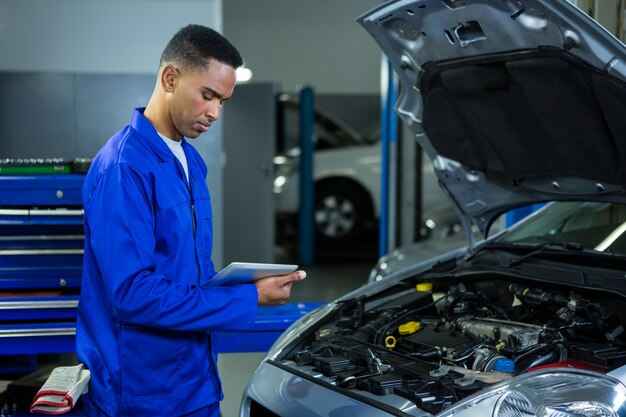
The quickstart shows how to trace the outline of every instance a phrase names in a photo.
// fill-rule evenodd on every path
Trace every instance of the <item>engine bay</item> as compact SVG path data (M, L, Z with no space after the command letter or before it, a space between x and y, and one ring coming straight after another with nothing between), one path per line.
M626 315L625 300L616 293L567 288L562 286L542 286L502 276L485 276L476 274L454 279L445 277L421 277L418 282L407 280L371 297L341 303L335 312L313 331L301 337L299 344L284 352L278 363L315 381L323 381L336 389L380 399L393 396L435 415L460 400L493 384L507 380L514 376L548 367L571 367L606 372L626 364L626 348L623 324Z

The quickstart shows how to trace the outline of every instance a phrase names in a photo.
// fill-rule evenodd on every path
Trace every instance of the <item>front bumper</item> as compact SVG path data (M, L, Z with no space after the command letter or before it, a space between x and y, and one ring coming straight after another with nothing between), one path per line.
M355 394L347 390L342 390L332 386L324 377L316 376L314 372L303 369L296 373L286 370L283 364L276 362L266 361L261 364L255 373L243 396L240 412L240 417L262 417L285 416L312 417L373 417L408 416L433 417L429 414L416 408L414 404L398 396L385 396L386 402L382 403L380 398L368 393L361 393ZM357 398L359 396L363 397L370 405Z

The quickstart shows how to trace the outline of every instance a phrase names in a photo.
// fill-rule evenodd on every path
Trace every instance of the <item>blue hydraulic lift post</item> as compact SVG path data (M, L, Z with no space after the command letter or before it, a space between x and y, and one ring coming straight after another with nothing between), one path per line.
M388 110L388 91L389 87L388 76L388 66L387 59L383 56L381 64L381 156L381 180L380 184L381 190L379 222L379 257L384 256L387 252L387 229L388 189L388 158L389 132L388 125L389 119L387 114Z
M313 140L314 114L314 92L313 88L309 86L305 86L300 90L299 105L299 130L300 158L299 189L300 195L299 199L298 230L298 252L299 264L303 267L312 266L314 262L314 193L313 170Z
M396 248L397 232L397 201L398 179L398 118L395 111L394 106L397 99L397 85L393 70L390 62L388 62L389 86L388 100L389 134L388 167L388 196L387 219L388 224L387 231L387 253Z
M543 207L545 203L538 203L528 206L526 206L512 210L506 213L505 218L505 227L509 227Z
M390 181L390 151L391 147L396 145L397 139L397 120L394 109L397 93L391 64L387 58L383 55L381 63L381 191L379 225L379 258L387 254L395 236L395 216L390 211L391 182Z

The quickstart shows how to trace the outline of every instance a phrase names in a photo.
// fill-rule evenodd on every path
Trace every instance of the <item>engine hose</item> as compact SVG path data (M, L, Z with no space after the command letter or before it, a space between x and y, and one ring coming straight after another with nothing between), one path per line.
M477 298L471 293L466 292L459 295L451 299L449 303L445 306L443 312L443 316L449 321L453 321L454 311L459 303L463 301L475 301ZM466 314L466 311L462 311L456 315Z
M558 334L560 337L560 339L564 339L564 336L560 333L564 330L574 329L586 327L592 328L596 328L597 327L595 323L589 322L578 322L574 323L562 326L553 331L548 337L551 338Z
M508 314L501 308L491 302L483 293L478 293L480 294L479 299L483 302L483 306L487 307L498 313L500 316L500 318L507 319L509 318Z
M470 348L463 352L452 357L450 360L455 363L464 361L468 359L472 356L473 356L476 349L481 348L487 348L491 349L491 347L487 345L481 344L480 344Z
M559 342L556 343L557 349L558 347L559 356L558 360L559 362L567 360L569 357L569 350L567 346L559 341Z
M381 328L392 318L395 313L392 311L389 310L382 312L378 318L367 323L361 327L356 330L353 336L356 339L362 341L370 341L372 338L378 331Z
M430 361L439 360L442 358L441 353L438 348L432 348L421 352L416 352L411 354L411 356L416 357L423 360Z
M522 362L529 357L536 355L539 351L543 350L549 346L549 345L545 343L541 343L528 350L521 354L516 357L515 361L516 367L518 366L518 362Z
M542 355L538 355L530 360L522 364L518 365L518 363L516 360L516 376L532 368L550 363L557 362L558 360L558 355L555 351L550 351Z
M518 371L516 374L524 372L530 368L552 362L561 362L569 359L569 350L566 342L562 340L558 340L547 344L538 345L534 348L518 356L515 360L515 366ZM544 353L539 353L542 351L547 351Z

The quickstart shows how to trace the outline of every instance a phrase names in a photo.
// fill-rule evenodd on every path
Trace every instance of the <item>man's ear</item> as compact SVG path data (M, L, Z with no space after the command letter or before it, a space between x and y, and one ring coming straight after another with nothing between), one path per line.
M169 64L165 66L161 72L160 83L161 81L161 86L165 92L172 92L175 90L178 80L179 74L179 70Z

